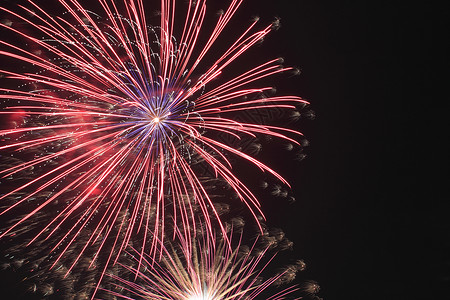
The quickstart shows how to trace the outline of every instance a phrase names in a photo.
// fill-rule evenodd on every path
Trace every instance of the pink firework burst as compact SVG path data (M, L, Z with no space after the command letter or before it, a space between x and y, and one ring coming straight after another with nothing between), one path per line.
M163 240L167 219L173 224L182 224L179 229L191 240L196 218L201 218L212 236L212 221L217 219L221 230L226 232L200 177L201 171L198 165L206 166L214 175L227 183L256 218L262 214L258 200L233 172L230 157L239 157L286 183L282 177L262 162L216 138L219 134L237 138L267 135L295 143L299 132L285 128L238 121L236 117L239 112L278 108L291 109L307 102L296 96L258 97L272 87L255 87L260 80L292 69L280 66L280 59L269 60L225 81L217 79L223 72L234 74L231 65L250 48L263 39L271 30L271 25L258 29L256 19L219 53L211 50L243 1L231 0L228 8L218 16L213 28L205 28L206 0L191 1L181 10L175 0L160 0L160 26L148 25L143 0L98 0L99 12L93 13L76 0L57 0L65 12L56 17L32 0L28 0L27 6L18 5L18 9L0 8L12 21L5 21L0 24L3 31L8 31L25 43L26 47L2 39L0 54L3 58L29 68L31 73L4 67L0 72L7 82L20 82L19 88L1 87L2 110L0 114L9 121L7 128L0 130L1 141L0 150L22 157L22 161L0 170L2 178L18 177L22 172L33 170L33 176L17 186L10 188L0 196L0 201L21 193L1 214L6 215L18 209L28 211L24 217L1 232L0 237L11 234L40 210L50 209L55 202L65 202L63 207L34 238L51 238L59 227L68 231L53 249L60 249L60 257L84 233L83 228L89 227L92 233L78 257L90 246L117 232L108 262L125 248L133 234L144 234L141 252L155 253L159 240ZM48 191L48 197L39 203L27 204L38 194ZM103 249L103 241L98 252Z

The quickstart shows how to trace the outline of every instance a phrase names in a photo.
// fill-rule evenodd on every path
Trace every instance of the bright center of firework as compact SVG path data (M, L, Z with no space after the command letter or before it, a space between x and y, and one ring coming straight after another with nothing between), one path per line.
M194 295L190 296L187 300L214 300L211 298L207 295Z
M160 122L160 118L158 117L154 117L153 122L155 123L159 123Z

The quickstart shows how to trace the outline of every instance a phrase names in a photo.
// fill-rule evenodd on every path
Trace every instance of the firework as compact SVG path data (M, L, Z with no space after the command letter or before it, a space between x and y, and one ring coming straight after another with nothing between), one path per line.
M52 249L61 249L61 255L81 238L88 226L91 234L80 251L78 258L92 245L100 243L97 252L103 251L105 237L116 234L108 263L125 248L134 234L143 233L141 252L154 252L164 235L167 220L172 220L189 239L196 220L201 214L207 231L212 236L212 220L217 220L223 234L226 230L200 176L205 168L230 186L256 219L262 214L258 200L233 172L230 157L238 157L273 175L284 184L288 184L281 176L260 161L222 141L219 136L227 135L236 139L266 135L282 139L298 145L296 138L300 133L286 128L239 121L239 113L255 110L292 109L307 102L296 96L261 97L270 87L254 87L261 79L291 70L280 65L280 59L270 60L240 74L233 74L230 65L271 31L271 25L258 29L257 20L241 30L242 34L219 52L213 47L243 1L232 0L225 11L219 15L212 30L205 30L206 0L189 1L180 24L175 16L179 9L174 0L162 0L160 4L160 26L149 26L142 0L117 1L97 0L101 11L93 13L76 0L58 0L65 13L55 17L33 1L29 0L27 5L14 9L0 8L15 21L3 21L0 26L25 42L21 46L2 39L0 55L35 72L22 72L5 67L0 71L5 80L21 83L19 88L8 88L2 85L0 99L4 100L1 116L8 120L6 129L0 131L1 141L0 150L21 158L23 162L13 164L1 170L0 175L6 180L27 171L33 175L24 183L9 189L0 196L0 200L21 194L1 215L13 214L18 209L28 210L25 216L1 232L0 237L10 235L40 211L48 209L56 202L65 203L54 218L37 233L30 243L40 238L51 239L58 228L65 228L67 232ZM27 204L41 192L49 192L46 198L32 205ZM231 79L220 81L219 75L228 72L233 75ZM200 34L208 38L200 42Z
M69 247L65 247L62 254L55 246L68 234L64 228L57 230L53 233L53 239L47 240L39 239L34 241L31 245L27 246L30 242L41 229L42 225L52 219L57 213L58 204L50 209L39 211L14 230L11 235L0 240L0 277L9 280L12 284L3 284L2 292L8 291L16 296L12 299L46 299L50 297L54 299L90 299L100 283L107 286L109 277L103 278L103 272L114 273L117 268L108 262L109 251L113 251L112 246L117 234L120 239L124 237L115 229L120 228L119 224L114 224L115 228L106 240L98 240L84 251L83 249L92 233L88 227L84 229L84 234L78 239L77 243L71 243ZM47 198L47 193L41 192L28 204L33 206L33 203ZM15 217L7 221L8 226L24 218L23 214L17 213ZM4 202L14 202L15 198L19 198L24 195L5 198ZM95 253L100 247L103 252ZM97 292L96 295L101 297L102 293Z
M232 231L227 239L216 237L213 241L210 235L200 235L197 241L187 246L188 241L179 235L179 243L176 247L171 244L161 248L163 252L161 260L156 260L148 256L143 259L139 256L136 260L140 260L141 268L133 268L128 264L121 267L135 277L133 281L114 275L109 275L118 282L114 290L109 293L124 299L162 299L197 300L233 300L244 299L249 300L264 297L264 299L278 300L285 299L289 295L293 299L299 299L292 294L299 289L294 286L289 287L270 295L266 293L268 289L275 286L279 288L280 282L288 270L264 280L262 274L273 258L268 256L270 245L259 249L256 242L250 247L241 246L241 235L234 251L230 249L226 240L232 240ZM140 255L135 250L130 255Z
M113 293L120 294L122 298L139 296L127 291L132 286L140 287L147 299L161 299L163 294L180 292L180 285L164 286L161 293L156 281L160 282L163 270L169 268L166 264L180 262L172 265L170 271L177 275L185 270L189 259L195 262L203 261L202 268L192 269L186 276L196 278L195 274L207 274L206 268L226 269L238 275L241 268L250 270L251 262L255 263L254 272L235 279L243 284L228 294L230 298L246 295L255 295L256 299L278 295L285 295L292 300L294 287L290 289L282 289L281 285L290 284L296 277L297 272L304 269L304 263L299 261L291 265L274 268L271 257L275 253L283 252L283 261L290 257L284 250L292 250L292 244L281 229L270 229L262 223L263 232L254 243L253 233L245 237L235 234L238 242L227 243L232 238L222 238L219 234L214 241L206 233L206 225L200 223L196 224L196 240L201 241L193 246L186 244L187 237L183 239L179 236L173 241L164 243L165 247L161 254L154 256L144 255L136 250L130 250L133 245L142 245L143 234L132 237L129 248L118 257L118 265L109 263L109 251L118 251L111 248L118 236L120 240L124 235L117 231L121 222L114 224L112 232L106 241L98 240L84 251L83 257L79 255L92 233L88 227L78 241L66 249L55 264L55 258L61 255L54 247L66 234L64 229L56 230L51 240L38 240L28 247L24 246L40 231L40 224L54 217L57 205L51 210L41 210L13 231L11 235L0 240L0 276L7 278L15 278L14 292L20 298L41 299L50 296L55 299L116 299ZM214 198L216 210L220 213L229 236L250 226L254 230L254 223L245 224L245 220L226 204L226 197L216 194L218 190L209 190L210 197ZM47 197L47 193L41 192L35 196L34 202ZM14 219L9 219L8 224L13 224L24 217L18 213ZM212 276L210 286L218 286L221 280ZM191 280L189 291L193 291L199 283ZM16 198L24 195L9 196L5 201L14 202ZM217 180L203 180L209 187ZM224 290L226 285L231 288L230 282L223 282L223 286L218 290ZM263 282L260 278L270 278L265 286L260 286ZM303 293L309 287L303 284L301 290L295 293ZM145 276L153 280L152 284L144 280ZM228 257L228 262L221 261L219 257ZM95 252L103 244L101 253ZM166 228L168 235L173 228ZM205 250L212 254L205 257ZM241 244L253 244L252 248ZM277 294L277 290L282 290L282 294ZM240 288L244 293L239 295ZM271 264L265 268L269 260ZM149 286L156 287L152 290Z

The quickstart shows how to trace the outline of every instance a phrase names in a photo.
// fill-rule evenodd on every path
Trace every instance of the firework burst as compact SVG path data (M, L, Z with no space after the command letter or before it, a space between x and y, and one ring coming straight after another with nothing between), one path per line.
M128 299L154 299L167 300L171 299L186 300L236 300L243 299L250 300L260 298L269 287L278 286L286 271L265 280L260 276L273 258L267 258L270 246L260 249L256 247L257 241L249 248L241 245L241 238L233 251L229 249L227 241L232 239L232 231L227 239L219 238L212 240L210 235L200 235L196 242L191 245L187 245L188 241L179 235L179 245L175 247L171 244L161 248L163 252L159 261L147 256L142 261L142 257L138 256L140 268L134 268L127 265L121 266L138 280L131 281L115 275L110 275L111 278L117 280L118 284L114 290L123 292L110 292L117 297ZM301 299L293 297L293 293L299 289L293 285L270 295L265 294L266 300L284 300L289 295L293 299ZM135 255L140 255L135 250Z
M27 171L33 176L23 184L9 189L0 196L0 201L21 193L0 215L7 215L19 209L28 211L25 216L1 232L0 238L11 234L40 211L48 209L56 202L65 202L63 206L32 240L51 238L59 227L68 230L52 250L61 249L61 254L79 239L88 225L92 233L79 253L79 258L92 245L100 243L99 253L111 232L118 232L108 261L125 249L134 233L144 233L141 252L155 253L158 243L163 240L167 219L172 220L190 240L196 218L201 217L208 233L213 235L212 220L217 219L223 234L225 229L199 175L203 171L195 166L201 164L231 187L255 217L263 215L258 200L232 171L230 156L240 157L287 184L281 176L260 161L218 139L217 135L227 135L239 139L244 136L266 135L297 143L295 136L301 134L289 129L238 121L236 117L240 112L275 108L292 109L307 102L295 96L258 97L272 87L253 87L258 80L292 69L281 67L279 59L270 60L221 83L217 78L245 52L264 38L271 30L271 25L258 29L256 19L219 54L211 50L243 1L232 0L226 10L219 15L212 30L205 30L206 0L189 1L180 24L175 16L179 10L174 0L162 0L160 4L160 26L149 26L142 0L113 1L97 0L102 12L93 13L76 0L58 0L65 13L54 17L32 0L17 9L1 8L13 21L3 21L0 26L25 42L26 48L2 39L0 56L38 72L22 72L4 67L0 71L6 81L20 82L20 88L1 87L0 99L4 100L1 116L9 121L6 129L0 130L1 141L0 149L24 160L0 170L0 175L6 180ZM30 199L43 192L49 192L44 200L29 206ZM205 63L205 57L216 56L212 63ZM199 36L205 32L208 38L200 42Z

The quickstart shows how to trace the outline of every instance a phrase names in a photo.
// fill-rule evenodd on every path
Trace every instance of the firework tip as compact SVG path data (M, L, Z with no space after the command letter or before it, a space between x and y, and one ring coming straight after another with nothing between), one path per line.
M301 288L306 292L310 294L316 294L320 291L320 287L317 282L311 280L304 282L301 286Z
M262 189L266 189L269 185L266 181L262 181L260 184L260 186Z
M277 17L276 17L274 21L273 20L271 29L274 30L278 30L281 26L281 18Z
M1 22L2 24L8 27L11 27L13 23L10 19L2 19Z
M310 109L310 110L305 111L301 114L301 118L302 117L308 120L314 120L316 117L316 115L314 111Z
M236 230L241 229L245 226L245 222L244 218L240 217L235 217L230 220L231 225L234 231L238 231Z
M288 144L285 144L284 148L286 149L284 150L291 151L294 149L294 145L291 143L286 143Z
M298 271L304 271L306 268L306 262L305 264L304 260L297 260L295 264L297 268Z
M300 145L303 147L308 147L310 144L308 140L307 139L304 139L300 140Z
M301 69L300 69L296 67L295 66L292 70L292 72L291 70L293 76L296 76L301 74Z

